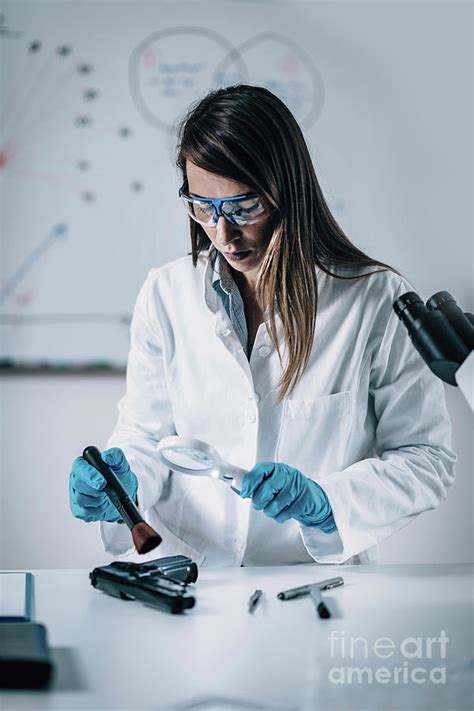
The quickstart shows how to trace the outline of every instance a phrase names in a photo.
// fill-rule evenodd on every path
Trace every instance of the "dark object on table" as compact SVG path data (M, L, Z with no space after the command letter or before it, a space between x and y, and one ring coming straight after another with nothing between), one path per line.
M310 596L313 602L318 615L322 619L327 619L331 617L330 613L324 601L323 601L320 588L316 585L311 587Z
M142 564L116 561L109 565L96 568L90 573L91 584L96 588L110 595L127 600L140 600L147 604L172 613L178 614L195 606L195 598L187 593L187 584L196 580L198 573L197 565L190 559L183 556L174 556L153 560Z
M263 594L263 590L258 589L256 590L255 590L251 597L250 597L248 605L248 609L249 613L253 613L260 599Z
M47 641L47 634L46 629L42 624L30 622L1 622L0 627L0 689L39 689L45 687L49 682L52 674L53 666Z

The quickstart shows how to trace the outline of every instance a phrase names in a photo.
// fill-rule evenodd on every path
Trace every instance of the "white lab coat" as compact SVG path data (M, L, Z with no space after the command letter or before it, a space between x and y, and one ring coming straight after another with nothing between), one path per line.
M249 361L233 329L223 305L211 285L212 269L206 256L201 256L195 269L189 256L152 270L138 296L132 322L126 393L119 405L119 419L107 446L122 447L139 481L138 504L147 521L163 536L163 544L144 558L181 554L190 556L198 565L271 565L316 562L323 564L373 561L375 546L427 510L439 505L454 477L450 425L445 405L443 387L420 358L392 309L393 301L412 286L397 275L386 271L353 281L335 279L318 270L319 296L315 339L308 367L291 396L276 404L281 367L264 323L259 327ZM289 464L322 484L332 507L337 531L329 535L314 527L306 527L293 520L280 524L252 508L250 499L243 500L221 481L168 472L156 459L156 446L162 437L175 433L209 442L227 461L249 470L257 461L277 461ZM101 523L101 537L106 550L115 555L132 554L130 533L124 524Z

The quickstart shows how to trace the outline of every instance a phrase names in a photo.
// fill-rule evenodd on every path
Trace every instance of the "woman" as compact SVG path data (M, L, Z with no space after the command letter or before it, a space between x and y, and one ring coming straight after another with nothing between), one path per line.
M119 404L119 419L104 455L146 517L164 539L159 555L185 554L200 564L241 565L366 562L372 559L375 545L405 526L421 512L438 506L454 476L449 424L441 385L421 360L391 308L395 298L412 288L394 270L364 254L351 244L331 214L321 192L301 130L285 105L265 88L241 85L213 91L192 109L180 128L177 160L183 181L180 194L189 216L193 254L151 271L138 297L132 322L126 394ZM157 462L156 447L162 437L173 434L205 440L225 459L247 470L240 496L221 482L170 473ZM131 539L126 527L117 525L118 514L103 492L105 480L80 457L71 470L71 507L75 516L87 521L100 520L104 548L114 555L130 553Z

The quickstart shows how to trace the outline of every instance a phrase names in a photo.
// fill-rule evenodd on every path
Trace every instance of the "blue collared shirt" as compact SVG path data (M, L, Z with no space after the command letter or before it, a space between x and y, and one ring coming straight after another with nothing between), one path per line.
M243 301L241 294L232 276L230 268L225 260L218 253L214 266L214 270L212 278L212 286L222 301L237 336L246 354L248 347L248 331Z

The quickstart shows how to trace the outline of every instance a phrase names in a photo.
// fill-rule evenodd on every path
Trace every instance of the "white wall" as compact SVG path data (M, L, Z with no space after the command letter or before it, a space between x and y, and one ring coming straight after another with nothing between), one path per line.
M218 2L219 14L202 13L216 2L186 2L187 20L234 28L232 40L243 42L253 32L266 30L263 22L253 29L252 12L263 18L268 9L273 25L297 38L319 68L326 85L325 109L308 139L329 200L336 208L336 214L355 242L372 255L399 267L425 298L441 288L451 291L465 310L474 310L472 291L472 8L468 2L293 2ZM1 566L17 568L56 567L91 567L105 560L94 525L77 522L68 511L68 478L71 462L88 443L103 446L115 421L117 401L125 388L121 376L49 375L25 376L11 375L0 377L1 413ZM386 562L464 562L473 560L472 510L473 498L472 417L459 391L447 386L447 400L452 419L455 448L459 456L457 481L438 510L428 512L381 546L381 559ZM174 21L182 3L156 2L145 7L157 7L154 26L136 10L139 3L120 4L130 17L131 47L147 33ZM51 4L33 3L44 26L63 17L65 33L74 34L65 2L61 13L53 12ZM115 4L76 3L80 16L87 7L100 11ZM94 25L95 38L102 27L112 43L114 11L110 13L112 24ZM174 195L174 172L170 161L167 181ZM26 3L9 3L19 14ZM61 204L61 194L58 190L54 204ZM233 23L226 22L226 13L230 11Z

